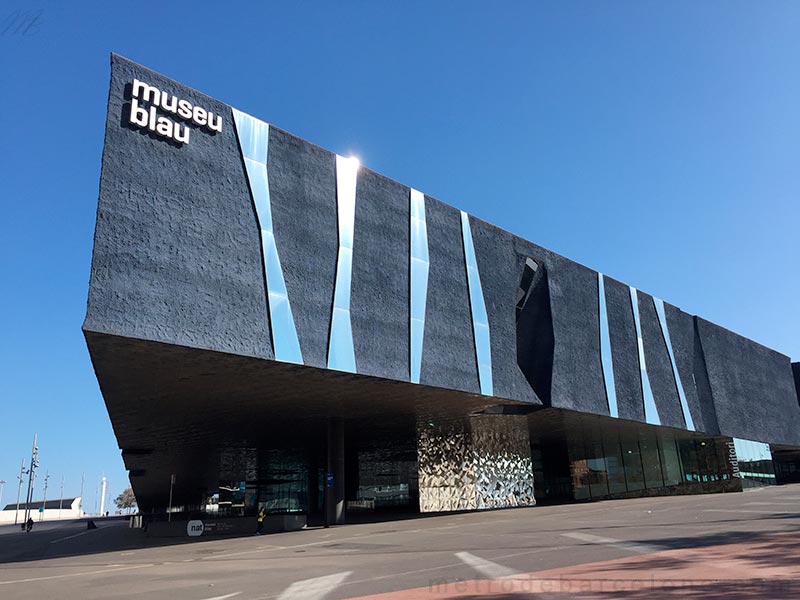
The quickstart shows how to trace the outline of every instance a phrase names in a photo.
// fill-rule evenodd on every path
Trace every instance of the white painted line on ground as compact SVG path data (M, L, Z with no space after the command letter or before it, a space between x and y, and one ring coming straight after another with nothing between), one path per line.
M739 513L768 514L787 514L796 512L798 511L783 510L761 509L762 510L756 509L702 509L706 512L728 512Z
M142 565L136 565L114 568L108 568L99 570L84 572L68 574L31 578L7 581L0 581L0 585L4 585L56 579L64 578L77 577L86 575L101 574L118 571L150 567L154 564L144 564Z
M53 544L85 535L99 530L99 527L98 529L82 531L82 532L54 540L49 543Z
M647 554L664 550L665 549L657 546L624 541L616 539L578 532L570 532L561 534L563 536L591 543L608 545L622 549L644 554Z
M225 600L239 595L243 592L235 592L226 595L211 597L213 598L207 598L203 600Z
M343 583L346 578L349 577L352 571L347 571L330 575L299 581L292 584L278 597L278 600L320 600Z
M479 573L489 579L497 579L517 575L518 571L482 558L467 552L457 552L455 556Z

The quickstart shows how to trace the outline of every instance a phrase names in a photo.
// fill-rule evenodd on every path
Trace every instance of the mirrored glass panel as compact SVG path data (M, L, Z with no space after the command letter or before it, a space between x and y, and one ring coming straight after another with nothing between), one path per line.
M424 195L416 190L410 189L409 199L410 205L410 382L419 383L421 366L429 267L429 256L427 236L427 228Z
M328 355L328 368L343 371L355 373L356 367L351 324L350 305L352 266L352 257L357 178L360 162L354 158L347 158L336 155L337 212L339 245Z
M468 213L461 211L462 234L466 264L467 278L472 316L474 338L481 394L491 396L493 392L490 338L488 319L475 255Z
M637 290L631 286L630 291L631 301L637 337L641 381L642 385L645 417L646 422L652 424L659 425L661 424L647 373L639 311Z
M745 439L733 438L734 446L738 462L739 474L744 487L754 487L775 484L776 479L772 456L769 444Z
M680 401L686 428L692 432L695 428L689 408L682 382L677 368L667 322L663 300L654 297L653 300L664 340L668 353Z
M273 232L267 165L268 153L269 125L233 108L234 120L241 151L243 155L250 193L255 207L258 224L261 231L262 251L264 262L265 283L272 341L276 360L300 364L304 364L298 339Z
M604 277L602 273L598 273L599 316L600 328L600 339L601 359L606 393L610 416L614 417L618 417L618 409L615 385L608 319L604 286Z

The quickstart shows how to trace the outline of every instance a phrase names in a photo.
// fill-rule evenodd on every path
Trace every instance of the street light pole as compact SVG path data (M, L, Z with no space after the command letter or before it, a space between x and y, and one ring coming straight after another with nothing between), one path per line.
M25 470L24 463L24 457L21 463L21 468L20 473L17 477L19 481L17 503L16 502L15 522L15 526L18 522L18 515L21 495L21 491L24 479Z
M62 474L60 490L60 494L59 509L58 517L60 520L62 515L63 501L64 478L64 477Z
M44 484L43 499L42 510L40 511L39 520L40 522L43 521L46 508L46 502L48 483L50 477L49 474L49 468L46 472L46 476L44 479Z
M34 486L35 484L36 469L38 466L38 457L37 434L34 435L30 467L28 471L28 487L25 514L25 519L26 524L30 516L30 506L32 502Z
M79 517L83 517L84 514L83 509L83 501L84 489L85 477L85 473L82 473L80 493L79 512Z
M2 495L4 484L7 482L4 480L0 480L0 510L2 510Z

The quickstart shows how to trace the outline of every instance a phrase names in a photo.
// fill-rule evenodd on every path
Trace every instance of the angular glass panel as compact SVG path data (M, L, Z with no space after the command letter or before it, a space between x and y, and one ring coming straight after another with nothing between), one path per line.
M641 380L643 392L645 419L647 423L659 425L661 424L654 398L647 373L643 343L639 309L638 304L638 297L637 290L631 286L630 289L630 294L637 337Z
M421 357L424 327L424 320L412 318L410 324L411 344L410 353L412 358L411 363L410 380L415 383L419 383L421 363L419 360L414 360L418 357Z
M429 269L429 256L424 195L416 190L410 188L409 197L410 219L410 312L410 382L419 383L421 366Z
M282 361L303 364L302 355L297 337L294 333L294 322L288 298L284 295L274 293L270 293L269 297L271 322L275 344L276 357L279 353Z
M618 407L615 386L615 382L608 321L604 284L604 275L598 272L598 286L599 306L600 328L600 338L601 360L603 371L604 380L610 416L614 417L618 417Z
M339 243L328 356L328 368L353 373L357 372L353 344L350 308L352 261L357 176L360 162L354 158L346 158L336 155L337 211Z
M519 319L520 314L532 292L534 279L540 266L530 257L526 257L525 264L523 268L523 274L521 278L520 285L517 291L516 318Z
M355 158L347 158L336 155L337 209L339 233L339 246L353 249L353 235L357 176L360 162Z
M265 284L273 347L276 360L294 363L303 364L301 352L273 232L267 165L268 153L269 125L233 108L234 119L241 152L243 156L251 197L255 207L258 224L261 231L262 254L264 258Z
M412 218L411 221L411 237L410 241L411 245L411 257L426 262L428 261L428 245L426 227L426 222L423 220Z
M424 322L427 290L427 284L429 268L429 263L413 258L411 260L410 294L411 298L410 313L412 319L418 319Z
M235 109L232 109L241 151L244 157L265 164L267 163L269 125L266 123L250 116Z
M461 210L462 237L464 248L472 319L480 388L482 395L493 395L490 336L487 314L475 255L468 214Z
M691 431L695 431L695 428L688 405L681 379L677 368L668 328L663 300L656 298L652 298L656 309L664 340L669 356L678 393L685 422L686 428Z
M251 193L256 209L256 213L260 228L264 231L272 231L272 225L271 210L267 172L266 165L246 158L244 160L248 177Z
M334 307L332 316L330 346L329 347L328 368L336 370L354 373L356 372L356 368L352 336L351 324L349 311Z
M334 299L334 306L338 308L350 311L351 286L352 280L352 250L348 248L342 247L339 250L339 255L337 261L337 270L336 285Z

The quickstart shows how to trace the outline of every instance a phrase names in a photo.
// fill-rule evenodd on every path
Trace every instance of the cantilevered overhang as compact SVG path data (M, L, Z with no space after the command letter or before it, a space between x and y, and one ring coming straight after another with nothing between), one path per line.
M166 505L171 473L179 473L174 491L174 503L196 503L201 489L214 489L218 483L220 448L271 446L319 447L324 443L327 418L341 418L359 439L390 440L412 437L417 420L440 422L460 418L493 406L523 403L415 384L160 343L86 331L87 344L125 464L141 506Z

